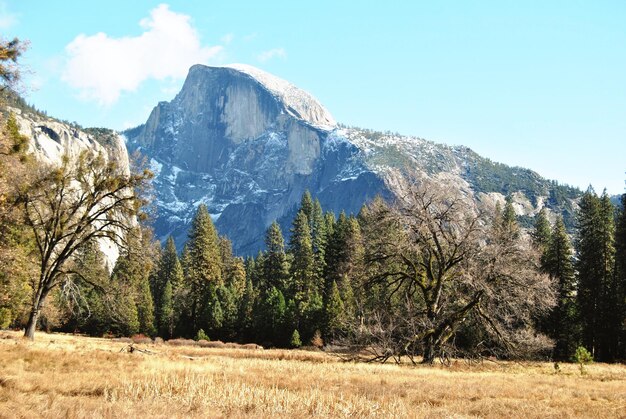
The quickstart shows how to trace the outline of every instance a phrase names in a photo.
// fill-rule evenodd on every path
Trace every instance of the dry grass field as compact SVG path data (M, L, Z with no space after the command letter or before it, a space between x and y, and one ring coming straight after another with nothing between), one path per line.
M165 418L208 417L438 417L582 417L611 418L626 417L626 365L590 364L587 375L581 376L576 365L562 365L558 374L550 363L504 363L486 362L471 366L460 360L448 367L436 366L385 365L345 362L333 356L318 352L274 350L223 349L162 345L136 345L152 353L122 351L128 344L111 340L39 333L35 342L24 341L18 332L0 332L0 418L57 417L81 418L138 417Z

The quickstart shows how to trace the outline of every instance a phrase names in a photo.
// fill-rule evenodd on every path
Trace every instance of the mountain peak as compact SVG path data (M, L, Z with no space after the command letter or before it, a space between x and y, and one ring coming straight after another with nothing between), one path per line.
M252 79L264 88L284 105L285 112L294 117L302 120L318 128L329 130L335 128L337 124L335 120L328 110L311 94L287 81L253 66L245 64L235 63L217 67L211 67L200 65L193 66L192 69L198 69L202 68L209 69L222 69L224 68L236 71Z

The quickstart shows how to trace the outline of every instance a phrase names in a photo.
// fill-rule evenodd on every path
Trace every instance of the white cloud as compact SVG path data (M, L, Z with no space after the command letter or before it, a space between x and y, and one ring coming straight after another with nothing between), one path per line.
M284 48L275 48L265 51L261 52L257 57L257 59L261 62L265 62L271 59L276 58L284 59L288 56Z
M7 30L14 26L18 22L17 15L13 13L9 12L6 2L0 0L0 30Z
M103 105L110 105L116 102L123 91L135 91L143 81L149 79L163 80L184 78L191 64L206 63L222 51L222 46L202 47L197 31L190 23L190 16L169 11L169 5L161 4L150 12L150 16L140 21L140 26L145 30L140 36L113 38L104 33L88 36L81 34L66 46L67 61L61 78L72 87L78 89L82 98L96 101Z

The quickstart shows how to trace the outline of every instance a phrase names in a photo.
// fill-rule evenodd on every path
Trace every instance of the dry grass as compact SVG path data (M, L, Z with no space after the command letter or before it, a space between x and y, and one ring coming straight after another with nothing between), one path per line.
M626 366L597 364L589 366L587 375L581 377L575 365L563 365L557 375L551 363L485 363L473 366L458 361L449 368L345 363L334 357L319 352L192 347L161 345L140 345L155 354L119 352L129 343L110 340L38 333L35 343L23 341L17 332L0 332L0 417L65 417L76 418L131 417L181 418L194 417L419 417L626 417Z

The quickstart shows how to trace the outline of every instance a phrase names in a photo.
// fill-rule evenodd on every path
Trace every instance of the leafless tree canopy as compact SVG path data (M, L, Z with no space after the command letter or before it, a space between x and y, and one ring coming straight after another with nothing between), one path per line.
M535 316L554 305L554 286L548 277L539 272L539 258L528 240L514 224L508 225L490 208L480 208L453 185L442 187L432 182L424 181L409 187L406 195L391 207L379 200L371 204L364 215L367 272L371 272L366 286L383 288L386 292L387 303L383 309L392 312L381 316L381 307L364 315L360 325L353 330L353 336L369 337L364 346L372 349L377 330L384 330L384 339L389 347L381 352L396 355L423 355L424 362L430 363L454 348L453 339L460 327L470 324L480 328L508 352L527 350L546 344L546 340L534 333L532 326Z

